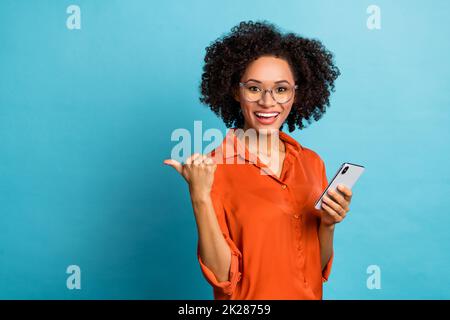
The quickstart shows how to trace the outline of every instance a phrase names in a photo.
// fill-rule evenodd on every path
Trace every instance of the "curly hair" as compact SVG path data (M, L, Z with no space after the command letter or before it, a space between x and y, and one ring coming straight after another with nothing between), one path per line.
M334 82L340 74L339 70L333 63L333 54L326 49L319 40L305 38L292 33L282 34L276 26L266 21L243 21L232 28L230 33L219 38L206 48L202 78L200 86L200 102L209 106L212 111L224 121L226 127L244 127L244 121L239 102L234 99L233 95L246 68L251 62L262 56L273 56L285 59L290 66L298 87L291 111L286 120L290 132L294 131L296 126L301 130L305 127L302 122L304 118L310 125L312 116L316 121L320 119L329 103L330 91L335 91ZM284 129L282 124L280 130Z

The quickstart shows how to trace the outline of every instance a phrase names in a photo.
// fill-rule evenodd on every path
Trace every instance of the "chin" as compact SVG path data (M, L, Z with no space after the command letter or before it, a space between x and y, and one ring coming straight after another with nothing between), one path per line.
M271 132L275 131L279 131L282 122L279 121L282 119L276 119L278 120L271 124L264 124L260 123L257 119L252 119L252 128L253 128L259 132L257 133L262 133L262 134Z

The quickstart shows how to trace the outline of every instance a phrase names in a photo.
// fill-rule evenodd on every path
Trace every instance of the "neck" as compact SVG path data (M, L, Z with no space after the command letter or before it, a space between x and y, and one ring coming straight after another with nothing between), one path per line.
M279 137L279 130L263 130L263 132L259 132L257 129L249 130L250 129L254 129L244 126L243 130L245 135L239 134L238 133L238 137L244 145L246 145L250 152L260 155L261 154L267 157L270 157L272 153L281 152L285 152L285 146L283 142Z

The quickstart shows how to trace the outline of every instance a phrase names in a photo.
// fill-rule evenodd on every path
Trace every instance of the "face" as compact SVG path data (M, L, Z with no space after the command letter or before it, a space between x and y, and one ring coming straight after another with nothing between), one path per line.
M287 118L294 102L295 96L295 88L290 100L282 103L277 102L267 90L258 101L249 102L245 97L245 88L241 87L235 95L235 99L240 103L241 108L245 121L244 130L252 128L259 132L261 128L269 131L278 130ZM248 83L251 85L255 84L255 87L250 87L251 92L256 92L260 89L267 89L276 88L278 92L282 92L295 84L294 76L288 62L284 59L271 56L263 56L252 62L248 65L241 79L241 83Z

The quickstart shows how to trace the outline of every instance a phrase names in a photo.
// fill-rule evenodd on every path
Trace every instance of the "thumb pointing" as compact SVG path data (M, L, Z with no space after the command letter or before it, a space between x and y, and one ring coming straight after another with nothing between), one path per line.
M181 174L182 172L182 164L179 162L175 160L171 159L167 159L166 161L165 159L163 163L167 165L172 166L177 172Z

